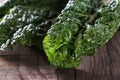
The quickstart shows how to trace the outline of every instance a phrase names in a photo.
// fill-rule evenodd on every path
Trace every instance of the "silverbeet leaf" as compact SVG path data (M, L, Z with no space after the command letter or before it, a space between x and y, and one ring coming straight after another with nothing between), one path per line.
M101 47L102 45L106 43L111 39L114 34L118 29L120 26L120 9L119 11L120 7L120 2L119 0L117 1L118 0L114 0L110 2L107 6L107 7L102 8L97 12L101 14L101 17L100 17L96 20L94 25L87 24L86 26L88 27L84 32L83 34L80 33L77 38L75 42L75 53L81 54L86 56L90 56L94 54L96 52L97 48Z
M65 5L68 0L62 0L64 1L58 0L5 0L3 4L1 5L0 6L0 17L3 17L7 12L8 14L9 9L14 7L15 6L28 6L36 8L41 8L41 9L45 8L53 10L59 10L57 9L61 10L61 8Z
M39 35L44 36L41 34L45 34L45 31L47 31L49 29L50 25L49 23L47 27L47 23L49 22L45 21L45 18L49 15L49 11L42 9L42 10L40 9L25 7L18 6L11 9L9 14L5 16L4 17L0 23L0 33L1 33L0 37L1 45L1 49L7 49L11 48L12 45L16 43L21 43L25 45L33 45L33 44L31 40L33 40L37 39L37 38L37 34L39 37ZM44 26L43 29L42 31L42 26ZM38 38L39 39L41 39L41 37ZM41 25L39 24L40 22L41 24ZM46 25L46 26L44 25L45 23ZM45 28L46 30L44 30ZM38 40L37 42L39 42Z
M102 1L97 2L97 0L69 0L68 4L66 6L59 16L58 17L58 22L55 23L48 31L47 35L44 39L43 42L43 46L47 56L48 56L48 59L51 63L52 64L58 67L63 67L65 68L74 67L80 64L81 60L82 60L82 56L89 56L94 54L97 48L101 46L107 42L113 35L116 32L120 25L119 21L120 21L119 13L119 9L120 1L118 0L114 0L110 1L106 6ZM96 19L91 20L91 15L94 15L94 13L97 13L97 17L94 18ZM99 3L101 5L97 6L95 5Z
M83 31L85 27L83 26L85 25L84 23L89 21L91 15L93 10L94 12L98 7L97 5L96 7L97 1L91 0L69 0L69 1L64 9L58 17L58 22L57 22L53 25L52 26L48 31L47 35L44 39L43 42L43 46L47 56L48 56L48 58L51 63L52 64L59 67L66 67L66 68L70 67L74 67L80 64L81 60L81 54L75 53L74 50L75 49L74 44L75 39L79 32L80 30L81 32ZM101 4L101 2L99 1L100 3L98 4ZM78 57L79 55L79 59Z
M18 43L21 44L29 46L36 46L43 50L42 47L42 41L44 37L45 36L47 31L50 27L55 21L57 16L60 12L64 6L66 4L67 0L63 1L57 0L59 1L54 0L50 0L54 3L54 2L57 3L62 4L60 5L48 3L51 5L44 5L44 7L39 7L41 6L37 7L31 6L26 4L26 6L21 5L19 6L15 6L9 10L7 14L5 14L5 16L1 19L0 26L0 43L1 47L0 49L3 50L7 50L11 49L13 45ZM39 4L41 4L40 2Z

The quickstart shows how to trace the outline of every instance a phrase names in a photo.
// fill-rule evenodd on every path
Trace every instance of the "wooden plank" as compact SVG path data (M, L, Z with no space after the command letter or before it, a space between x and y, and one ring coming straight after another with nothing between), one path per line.
M37 56L20 56L19 70L20 73L22 78L25 80L37 80L41 79L42 80L46 80L46 78L44 76L39 70L38 62L39 60Z
M66 69L62 68L60 69L59 67L57 70L56 68L57 74L57 76L58 80L76 80L76 78L75 69L73 68Z
M39 56L20 56L20 58L19 71L22 76L23 79L26 80L40 80L38 79L45 80L57 80L55 69L54 67L49 64L48 63L43 55Z
M21 75L24 80L34 80L32 79L36 80L40 80L38 79L45 80L75 80L74 77L75 77L74 73L74 69L58 69L50 64L48 60L47 61L47 57L43 54L38 54L36 53L41 53L34 50L31 50L23 46L23 49L21 46L20 50L21 48L20 53L20 58L19 67L19 71Z
M18 65L19 59L18 61L18 56L0 56L0 80L22 80L19 73L18 69Z
M57 78L56 67L52 66L47 59L48 58L44 55L40 55L39 58L39 73L40 71L42 75L44 75L45 80L59 80Z
M76 74L77 80L119 80L120 78L120 39L119 34L120 36L120 29L111 40L105 45L98 50L97 54L93 55L95 56L85 57L84 56L83 61L76 69Z

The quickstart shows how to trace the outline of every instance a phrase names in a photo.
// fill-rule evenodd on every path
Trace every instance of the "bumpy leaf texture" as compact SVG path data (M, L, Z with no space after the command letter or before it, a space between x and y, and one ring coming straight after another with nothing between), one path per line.
M0 10L3 10L5 13L7 10L7 14L6 12L4 17L3 14L0 23L0 40L1 50L7 50L11 49L13 45L18 43L29 46L36 46L42 49L42 41L44 37L45 36L47 31L54 22L55 22L56 18L66 4L67 0L62 1L60 0L41 0L42 1L36 0L33 3L33 0L9 0L9 1L5 3L1 8L0 6Z
M119 20L120 22L120 18L119 14L120 10L119 11L120 1L118 0L114 0L110 1L107 5L104 4L102 0L69 0L69 1L64 9L58 17L58 21L49 29L47 35L44 39L43 42L43 46L47 56L48 56L49 61L54 65L60 67L68 68L69 67L74 67L80 64L82 57L82 56L87 55L85 56L93 55L98 47L99 47L107 42L113 35L116 32L120 25ZM97 14L97 18L96 16L95 19L91 20L91 15L94 15L94 13Z

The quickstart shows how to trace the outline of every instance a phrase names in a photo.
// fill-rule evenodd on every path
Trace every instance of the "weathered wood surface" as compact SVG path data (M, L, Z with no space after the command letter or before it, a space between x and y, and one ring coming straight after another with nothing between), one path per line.
M14 46L14 50L9 52L6 52L0 51L0 80L120 80L120 35L120 29L109 42L105 45L100 48L94 56L87 57L83 57L83 61L82 62L78 67L69 69L59 69L49 64L49 63L45 55L43 54L39 50L28 47L24 47L20 45Z

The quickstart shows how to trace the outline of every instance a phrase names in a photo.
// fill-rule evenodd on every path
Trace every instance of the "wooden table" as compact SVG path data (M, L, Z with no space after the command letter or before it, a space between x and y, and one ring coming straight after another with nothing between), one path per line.
M48 62L47 58L39 49L28 47L23 46L19 45L15 45L13 51L6 52L0 51L0 80L120 80L120 30L118 30L118 31L110 41L106 44L100 48L98 49L97 53L93 56L87 57L83 57L83 61L82 62L78 67L69 69L59 69L53 66Z

